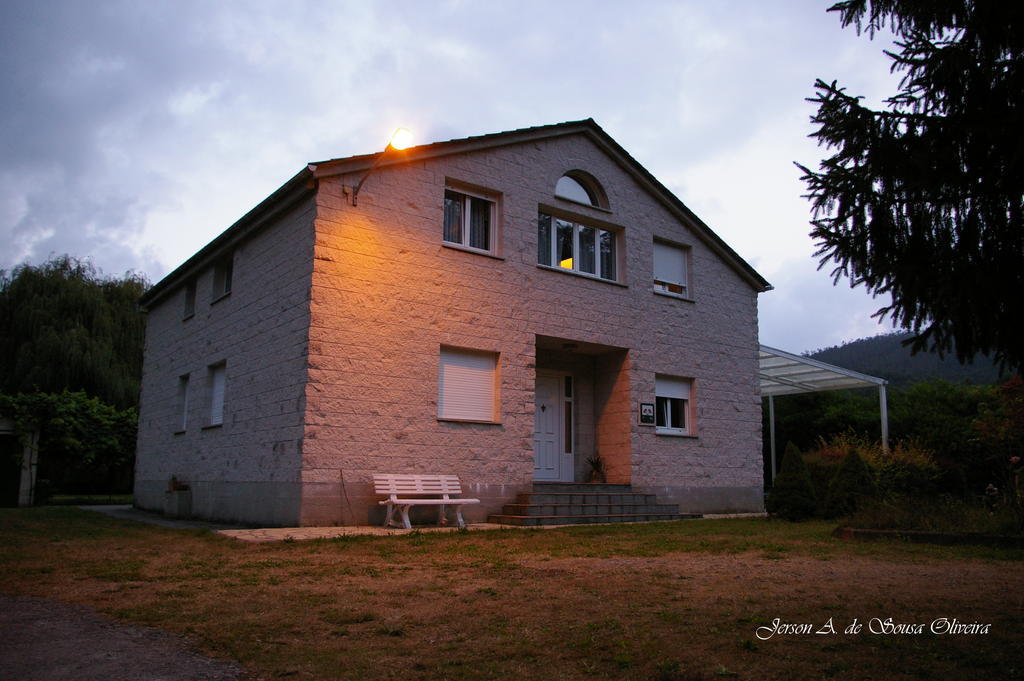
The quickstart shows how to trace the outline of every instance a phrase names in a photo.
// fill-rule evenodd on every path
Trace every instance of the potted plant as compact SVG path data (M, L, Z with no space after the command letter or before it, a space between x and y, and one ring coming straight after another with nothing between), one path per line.
M190 487L187 483L180 481L176 476L172 476L169 481L167 490L165 494L164 511L165 516L171 518L189 518L192 514L192 497Z
M599 453L595 453L592 457L587 458L586 462L590 467L589 478L589 482L596 483L602 483L606 482L606 476L604 463Z

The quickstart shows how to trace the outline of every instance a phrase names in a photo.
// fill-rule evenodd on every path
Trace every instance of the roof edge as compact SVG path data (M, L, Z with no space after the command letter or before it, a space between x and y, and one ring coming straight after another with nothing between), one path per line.
M753 288L759 292L765 292L775 288L670 190L634 158L592 119L587 119L594 131L608 147L613 156L618 157L625 162L624 169L631 174L654 194L662 199L670 209L683 217L685 221L691 224L705 241L717 254L733 264Z
M139 305L145 311L165 296L178 281L193 271L207 264L224 247L239 240L257 230L270 218L284 210L314 191L314 178L312 169L307 165L258 204L149 289L139 298Z
M592 118L518 129L435 142L409 147L390 161L384 160L381 165L394 165L446 155L520 143L533 140L581 132L588 127L600 129ZM317 178L362 170L373 164L384 151L367 154L311 162L310 166L314 168Z
M693 228L699 237L718 255L731 264L753 289L761 293L775 288L672 192L610 136L593 118L578 120L437 142L411 147L390 159L381 158L382 152L310 163L315 178L321 178L362 171L377 163L382 167L397 165L449 155L510 145L573 134L585 134L617 162L619 166L655 196L673 213Z
M889 381L883 378L869 375L849 369L785 351L762 344L759 344L759 351L774 355L778 357L842 375L876 385L887 385Z
M208 263L216 253L228 244L241 239L259 227L266 219L290 206L307 192L312 192L318 179L365 170L379 161L381 166L397 165L449 155L574 134L585 134L615 160L623 169L657 198L673 213L687 223L710 248L726 261L758 292L772 290L772 285L763 277L676 196L634 158L591 118L537 126L437 142L411 147L392 159L382 159L379 152L310 163L188 259L151 287L138 301L145 311L164 296L177 281L190 272ZM283 205L276 204L293 194Z

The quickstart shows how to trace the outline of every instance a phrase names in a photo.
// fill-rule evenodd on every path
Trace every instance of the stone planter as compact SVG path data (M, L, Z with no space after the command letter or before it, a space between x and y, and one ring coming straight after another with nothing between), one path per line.
M164 505L164 516L170 518L189 518L192 514L192 495L191 490L177 490L165 492Z

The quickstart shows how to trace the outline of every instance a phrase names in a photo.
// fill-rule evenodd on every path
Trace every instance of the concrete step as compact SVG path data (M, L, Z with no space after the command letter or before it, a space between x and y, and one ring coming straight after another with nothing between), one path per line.
M566 525L640 522L693 519L703 517L699 514L680 514L618 514L612 515L540 516L499 514L488 516L488 522L499 524L522 526Z
M502 513L489 515L488 522L522 526L638 522L661 520L677 520L702 517L698 514L680 513L677 504L659 504L655 494L634 493L629 484L585 483L542 483L533 484L533 491L518 495L515 502L503 506Z
M533 491L537 493L613 493L617 492L622 493L629 493L632 485L626 484L600 483L576 483L554 482L533 482Z
M555 504L559 505L572 504L650 504L657 503L656 494L641 494L624 492L618 493L609 493L595 492L577 493L531 492L518 494L514 503L521 504Z

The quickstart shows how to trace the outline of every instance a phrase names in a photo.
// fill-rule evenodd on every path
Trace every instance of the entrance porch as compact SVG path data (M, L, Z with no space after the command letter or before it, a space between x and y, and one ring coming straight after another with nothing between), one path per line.
M633 426L629 379L629 349L539 335L536 339L536 369L534 451L534 481L539 482L592 482L593 461L600 459L605 479L601 482L629 485L631 479L631 435Z

